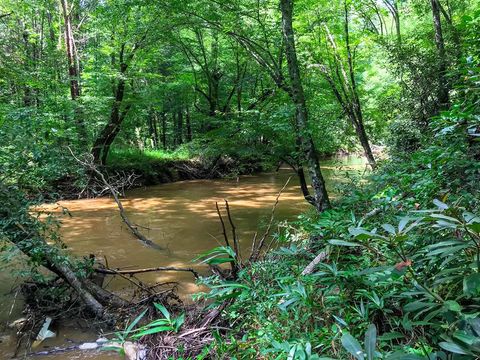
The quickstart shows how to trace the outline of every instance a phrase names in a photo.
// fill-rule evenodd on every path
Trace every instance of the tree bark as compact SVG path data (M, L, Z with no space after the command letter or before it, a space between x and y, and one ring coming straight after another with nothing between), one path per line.
M295 117L299 143L303 157L309 168L312 183L314 203L315 207L319 212L329 208L330 204L324 180L321 171L318 157L313 140L308 128L308 113L300 72L297 56L294 37L294 32L292 24L293 18L293 0L280 0L280 5L282 16L282 31L285 44L285 49L291 86L291 90L289 94L295 106Z
M187 142L191 142L192 140L192 135L191 120L191 116L190 111L188 105L186 108L186 138Z
M449 95L448 82L446 76L446 67L447 65L445 48L440 12L440 5L438 0L431 0L431 4L433 20L435 35L435 42L438 54L438 83L439 87L438 92L438 100L440 109L444 109L448 108L449 104Z
M74 115L74 120L76 124L81 145L86 145L87 141L87 133L81 110L77 102L77 101L80 96L79 71L78 61L75 50L75 42L72 28L71 15L67 0L61 0L62 11L64 20L64 33L66 48L66 52L68 64L68 70L70 82L70 95L75 104Z
M177 145L181 145L183 142L183 109L181 109L178 111L177 122L177 135L176 133L177 139Z
M112 107L109 121L98 136L92 148L92 153L95 163L105 165L109 149L120 129L121 124L126 116L130 107L128 105L121 113L121 108L124 98L126 85L124 76L128 67L125 63L121 63L120 68L120 76L115 91L115 98ZM123 56L122 51L121 54L121 61Z
M39 263L65 281L77 294L88 309L98 318L107 318L111 315L106 311L105 306L112 304L123 306L127 305L126 301L105 290L91 284L87 278L80 277L74 270L76 266L70 257L60 252L60 250L48 244L45 240L43 230L37 219L28 214L28 208L25 208L21 200L16 194L15 190L11 191L6 185L0 183L0 198L3 205L4 205L0 211L0 223L4 225L0 227L0 233L3 238L9 241L13 244L23 253L33 261Z
M167 139L166 135L167 127L167 117L165 112L162 112L161 119L161 125L162 129L161 138L163 149L166 150L167 148Z

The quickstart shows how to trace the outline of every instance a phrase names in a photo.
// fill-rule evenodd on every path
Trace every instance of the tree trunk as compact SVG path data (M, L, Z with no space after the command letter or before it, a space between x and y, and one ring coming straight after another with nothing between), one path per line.
M167 127L167 117L165 112L162 112L161 119L162 123L161 124L162 130L161 137L163 149L166 150L167 148L167 139L166 135Z
M92 149L92 153L95 163L104 165L107 158L109 149L120 129L120 126L126 115L129 109L128 105L122 113L120 110L123 102L125 91L125 82L124 75L127 69L127 65L121 62L120 69L120 76L115 91L115 98L112 107L109 121L100 133L95 142Z
M313 140L308 128L308 114L296 51L292 22L293 14L293 0L280 0L280 5L282 16L282 31L285 44L285 49L291 86L291 90L289 94L295 106L295 115L297 130L297 134L301 149L301 153L309 168L312 183L314 202L315 206L318 211L322 211L329 208L330 204L322 173L320 169L318 157Z
M172 115L173 133L173 146L175 149L178 145L178 128L177 113L174 109Z
M192 134L191 121L191 117L189 108L187 105L186 110L186 138L187 142L191 142L192 140Z
M39 263L65 281L76 293L88 309L98 318L108 318L110 315L106 312L105 305L126 306L128 303L115 295L97 286L91 284L90 280L81 277L73 270L77 267L70 257L60 252L60 250L50 245L45 241L43 228L40 224L37 219L29 215L28 210L25 206L15 190L11 191L6 185L0 183L0 199L3 205L4 205L0 211L0 230L2 237L14 244L17 248L34 262Z
M148 121L149 134L152 144L153 148L156 149L158 148L158 136L156 122L156 114L155 112L152 108L149 112Z
M86 145L87 139L87 133L81 110L79 106L76 102L80 95L79 72L78 60L75 53L75 44L72 27L70 11L67 0L61 0L61 3L64 21L64 33L68 65L68 69L70 81L70 90L71 98L75 103L74 118L78 131L81 145Z
M431 0L431 6L432 10L433 20L435 35L435 43L437 48L438 54L438 83L439 87L438 92L438 100L440 109L444 109L448 108L449 102L449 93L448 84L446 76L446 63L447 65L445 47L442 28L440 12L440 5L437 0Z
M183 142L183 111L182 109L178 111L177 122L178 120L177 129L177 145L181 145Z
M347 60L349 69L350 81L350 87L347 83L345 86L350 88L351 94L350 104L355 117L354 126L368 162L374 170L376 166L376 162L371 149L367 134L365 130L360 99L357 88L354 69L352 53L350 45L349 20L348 5L346 0L344 4L345 10L345 40L347 52Z

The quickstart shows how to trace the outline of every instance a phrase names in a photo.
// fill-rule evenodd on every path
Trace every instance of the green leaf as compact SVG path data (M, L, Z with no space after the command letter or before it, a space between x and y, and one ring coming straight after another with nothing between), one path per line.
M348 333L346 333L342 336L341 341L342 345L355 359L359 360L363 360L365 359L363 351L359 343L353 336Z
M160 326L158 327L150 328L133 335L133 336L131 337L136 339L142 337L146 335L154 334L167 331L173 331L174 329L170 326Z
M400 221L398 225L398 231L401 232L402 232L405 227L409 221L411 219L408 217L403 217Z
M421 309L433 307L434 306L438 304L434 303L430 303L432 302L426 303L425 303L421 301L414 301L414 302L407 304L404 306L404 310L408 312L413 312Z
M329 243L332 245L340 246L353 247L357 247L362 246L361 244L350 242L341 240L331 239L333 240L328 240L328 244Z
M382 341L388 341L403 338L405 337L402 333L398 332L389 332L384 334L378 337Z
M445 301L444 306L447 310L455 312L461 312L462 308L462 306L455 301L451 300L447 300L449 301Z
M395 228L390 224L382 224L382 228L386 231L392 235L395 235L396 233Z
M132 330L138 323L141 320L148 310L149 309L145 309L139 316L137 316L133 322L126 328L125 333L128 335Z
M374 359L376 344L377 336L377 332L376 328L374 324L370 324L365 335L365 352L368 360L372 360Z
M437 199L434 199L433 202L433 204L437 206L439 209L444 210L448 209L449 208L447 204L444 203Z
M157 303L154 303L154 305L164 316L167 320L170 320L170 314L166 307L161 304Z
M219 258L215 257L215 258L207 260L201 261L207 264L214 265L222 264L227 263L233 262L236 261L232 258Z
M470 296L476 296L480 294L480 273L475 273L465 277L463 281L463 291L465 295Z
M468 352L457 344L450 342L440 342L439 345L443 349L453 353L465 355L469 353Z

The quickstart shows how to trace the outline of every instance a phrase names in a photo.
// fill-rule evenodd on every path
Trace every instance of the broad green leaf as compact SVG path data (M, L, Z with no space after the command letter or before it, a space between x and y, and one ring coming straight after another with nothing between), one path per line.
M449 208L448 205L437 199L434 199L433 202L433 204L437 206L439 209L444 210L448 209Z
M376 342L377 338L377 332L376 328L374 324L370 324L365 335L365 352L368 360L373 360L375 355Z
M350 242L341 240L331 239L333 240L328 240L328 244L329 243L332 245L340 246L353 247L357 247L362 246L361 244Z
M359 343L353 336L348 333L346 333L342 336L341 341L342 345L355 359L360 360L364 360L365 358L364 353Z
M167 320L170 320L170 314L169 312L164 305L158 303L154 303L154 305L164 316Z
M451 300L447 300L449 301L445 301L444 306L444 308L450 311L457 312L461 312L462 308L462 307L458 302Z
M456 344L452 342L440 342L439 345L443 349L453 353L465 355L468 354L468 351L467 351L457 344Z
M476 296L480 295L480 273L475 273L465 277L463 281L463 291L465 295L470 296Z
M390 224L383 224L382 227L383 229L392 235L395 235L396 233L395 228Z

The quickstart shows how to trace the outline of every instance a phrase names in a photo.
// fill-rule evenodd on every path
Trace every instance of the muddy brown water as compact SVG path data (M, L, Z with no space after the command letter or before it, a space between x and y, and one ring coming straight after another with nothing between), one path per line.
M99 258L107 260L110 267L141 268L161 266L194 267L201 273L205 273L205 268L191 261L199 254L223 243L222 231L215 208L215 202L229 201L232 216L239 235L241 250L244 255L248 255L255 231L261 234L267 223L277 194L290 176L291 180L281 196L275 215L275 224L285 220L293 220L308 208L300 193L298 181L290 169L281 169L276 172L241 177L229 180L205 180L185 181L136 189L128 191L123 203L131 221L147 228L142 232L165 250L158 250L145 246L133 237L121 221L116 205L110 197L59 202L70 211L71 217L62 213L58 205L45 205L47 209L57 213L62 225L60 231L63 240L73 254L80 256L92 254ZM22 300L13 289L18 280L6 267L1 267L0 275L0 359L10 359L15 349L16 337L5 325L21 316ZM94 341L99 336L90 329L74 325L59 324L56 328L57 337L45 340L35 351L49 350L56 346L65 347L88 341ZM322 168L329 189L333 190L335 184L346 180L345 172L362 172L365 168L365 160L355 157L343 157L324 162ZM178 294L188 302L192 294L201 290L190 273L168 272L138 274L141 280L148 284L171 281L178 282ZM114 353L92 351L70 352L28 358L61 360L68 359L117 359L122 358ZM108 288L125 295L132 290L127 280L107 278ZM19 358L26 357L20 352Z

